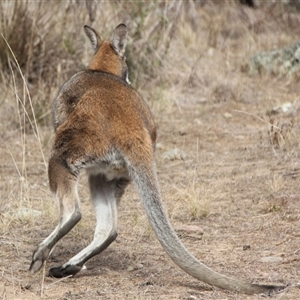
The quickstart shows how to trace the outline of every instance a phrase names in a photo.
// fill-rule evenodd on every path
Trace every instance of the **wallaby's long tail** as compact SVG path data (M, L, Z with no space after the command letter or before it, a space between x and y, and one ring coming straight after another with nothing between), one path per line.
M132 169L133 177L144 206L152 227L156 234L158 239L166 252L177 265L186 272L197 279L202 281L210 285L218 287L227 290L243 292L249 294L264 293L268 295L283 289L284 287L271 286L267 285L261 285L246 283L236 279L230 278L212 270L194 257L185 247L181 242L176 234L169 221L163 206L156 174L155 166L151 169Z

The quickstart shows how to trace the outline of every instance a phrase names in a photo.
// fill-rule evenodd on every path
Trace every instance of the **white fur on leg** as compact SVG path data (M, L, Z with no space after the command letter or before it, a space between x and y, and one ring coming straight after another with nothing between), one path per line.
M114 191L110 186L106 186L102 189L97 189L92 192L92 200L96 212L97 224L95 229L94 238L90 245L89 245L72 258L66 263L61 267L64 268L70 265L80 265L88 259L89 259L93 252L100 248L112 235L116 234L117 230L117 205L116 200L114 195Z

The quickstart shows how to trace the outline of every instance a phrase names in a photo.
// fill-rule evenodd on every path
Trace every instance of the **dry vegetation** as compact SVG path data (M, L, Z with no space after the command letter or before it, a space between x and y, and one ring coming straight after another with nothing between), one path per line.
M298 300L300 292L300 236L299 179L300 173L299 150L299 76L251 75L244 70L249 58L257 52L282 48L297 42L300 24L300 12L278 3L265 2L255 9L230 1L155 1L151 2L105 1L58 1L52 2L0 1L0 8L0 231L0 299L252 299L260 299L262 296L248 296L224 292L204 285L185 274L170 261L154 237L134 188L130 187L119 207L119 238L105 252L88 262L87 269L76 276L59 281L45 276L43 272L32 275L28 272L32 252L36 246L54 227L58 217L56 207L48 188L46 166L53 135L50 112L52 101L60 85L75 71L85 66L91 53L82 29L83 24L92 25L108 37L116 25L123 21L128 25L131 37L127 53L132 84L138 88L153 110L158 127L157 165L165 202L172 222L186 245L198 258L220 272L254 282L291 285L285 292L273 297L277 299ZM92 240L94 219L83 175L80 186L83 220L57 246L46 266L62 264Z

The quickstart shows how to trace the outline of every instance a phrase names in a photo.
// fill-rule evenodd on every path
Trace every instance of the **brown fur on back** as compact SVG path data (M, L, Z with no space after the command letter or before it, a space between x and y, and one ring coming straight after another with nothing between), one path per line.
M156 136L156 129L149 109L146 103L134 89L119 78L113 75L102 72L88 70L75 74L62 88L54 106L54 115L56 131L56 135L53 149L53 153L71 164L89 163L96 159L104 158L110 151L117 150L131 157L134 155L136 160L141 160L147 157L154 157L151 153L154 149ZM134 150L139 148L139 152ZM143 157L140 155L143 151Z

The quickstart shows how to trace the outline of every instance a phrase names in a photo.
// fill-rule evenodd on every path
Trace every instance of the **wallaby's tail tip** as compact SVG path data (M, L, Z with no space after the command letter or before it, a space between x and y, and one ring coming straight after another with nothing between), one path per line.
M259 292L258 293L265 296L272 296L282 292L286 289L288 285L284 286L280 286L266 285L253 285L253 287L257 287Z

